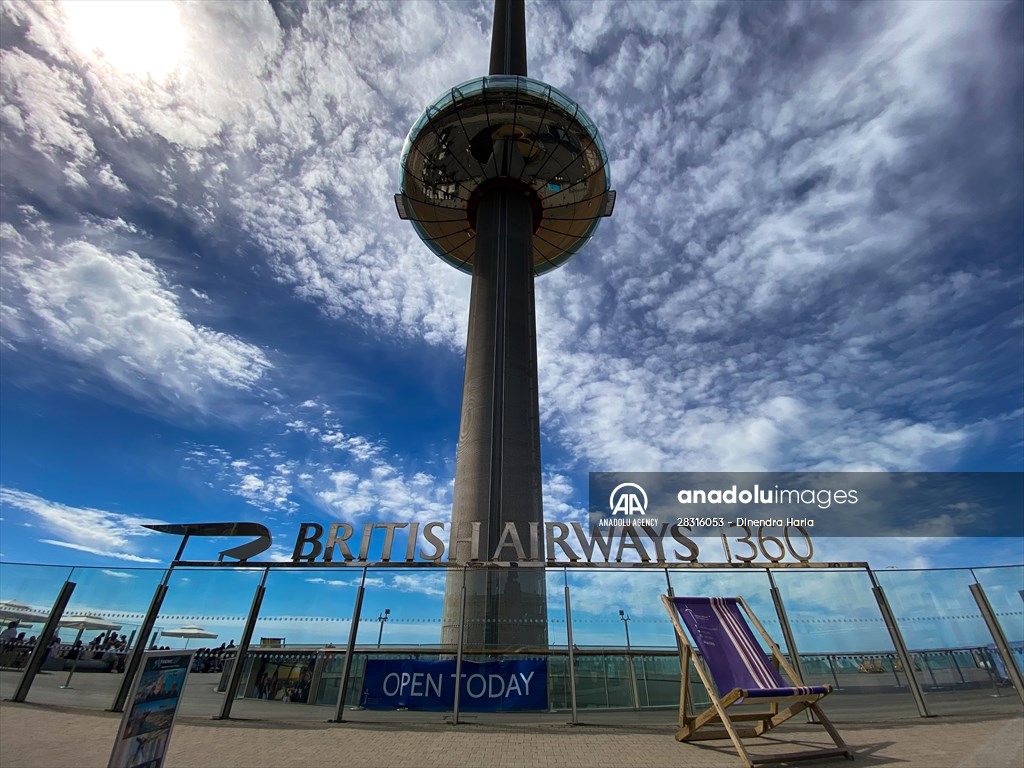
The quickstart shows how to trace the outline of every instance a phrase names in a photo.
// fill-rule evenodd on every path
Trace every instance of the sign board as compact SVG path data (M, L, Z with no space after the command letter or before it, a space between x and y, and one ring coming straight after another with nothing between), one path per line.
M117 735L108 768L162 768L181 697L189 673L194 651L153 651L145 653L142 665L133 685Z
M370 659L366 664L363 690L359 704L369 709L390 709L403 708L412 710L451 711L454 705L456 660L427 661ZM479 663L463 660L461 676L460 709L464 711L509 711L546 710L548 706L546 661L541 659Z

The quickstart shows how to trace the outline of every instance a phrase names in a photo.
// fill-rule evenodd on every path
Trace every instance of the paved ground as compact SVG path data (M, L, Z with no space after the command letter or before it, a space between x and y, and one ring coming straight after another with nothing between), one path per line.
M229 721L184 717L176 725L166 763L169 768L213 768L308 765L338 765L389 768L424 768L493 766L497 768L538 768L542 766L645 768L670 765L685 768L735 768L740 764L726 742L705 742L701 745L675 743L670 726L603 726L466 724L456 727L440 724ZM918 719L887 723L837 723L856 756L855 766L899 765L903 768L1020 768L1024 763L1024 719L1019 715ZM120 716L40 705L3 702L0 706L0 765L4 768L101 768L106 765ZM781 738L763 739L757 754L792 751L795 744L823 744L822 729L800 723L774 732ZM806 767L846 765L840 759L802 762Z
M211 720L224 698L214 690L215 676L191 676L165 764L170 768L207 768L347 765L371 768L424 768L494 766L498 768L535 768L549 766L626 768L630 766L696 768L740 765L728 742L678 743L674 740L674 713L666 710L642 712L586 711L579 714L588 725L570 726L568 712L519 715L465 715L465 723L453 728L440 713L345 711L350 723L328 724L331 708L257 701L236 701L231 722ZM899 766L903 768L1021 768L1024 764L1024 708L1011 690L944 699L929 696L939 717L918 718L912 705L896 694L837 696L829 711L857 758L850 766ZM27 704L0 703L0 768L102 768L106 765L121 716L105 712L121 675L76 676L73 690L61 690L64 674L38 677ZM768 737L755 741L754 755L792 751L806 745L829 743L822 730L795 718ZM18 675L1 673L0 696L10 696ZM844 766L845 760L804 761L804 766ZM944 714L955 709L968 715Z

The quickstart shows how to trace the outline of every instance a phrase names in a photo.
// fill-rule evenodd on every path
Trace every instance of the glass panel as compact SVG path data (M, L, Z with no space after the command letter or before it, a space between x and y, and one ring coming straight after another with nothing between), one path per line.
M1012 650L1016 664L1024 673L1024 565L1001 568L976 568L972 570L982 586ZM1008 681L1004 674L1003 679Z
M163 578L164 570L150 569L91 568L77 567L70 577L77 584L57 631L62 643L60 652L49 656L42 669L52 674L36 676L29 699L40 702L101 710L109 707L120 685L128 651L134 647L136 636L157 586Z
M170 577L168 591L157 619L149 648L196 649L194 664L181 700L180 714L211 717L220 713L236 647L241 638L247 616L263 571L259 568L175 568Z
M343 660L357 590L362 572L359 568L308 569L271 569L259 618L256 623L239 691L239 700L233 704L232 716L266 719L295 719L322 720L332 716L315 706L292 706L323 704L332 708L336 705L340 671L325 676L325 662L336 657Z
M634 693L644 702L642 661L643 651L652 649L671 650L675 649L672 627L658 597L668 589L664 571L643 569L603 570L569 569L568 574L572 602L574 643L577 649L577 680L578 708L631 708L635 706Z
M890 707L895 714L914 715L917 709L895 657L893 643L873 594L868 574L861 570L798 571L776 570L774 576L782 597L801 659L805 682L809 685L832 684L837 691L822 702L829 712L844 716L862 707L864 695L882 693L893 696L883 706Z
M62 586L72 573L71 567L0 563L0 628L6 631L12 624L16 633L13 640L4 643L0 648L0 696L6 699L14 693L39 633L42 629ZM41 701L36 692L36 685L42 676L37 676L28 697L28 701Z
M1020 706L968 587L976 580L983 586L1019 662L1024 640L1024 567L878 572L933 713L1014 713ZM272 569L253 641L233 715L268 720L323 720L333 716L360 571L356 568ZM619 721L632 707L674 709L678 703L678 660L672 628L658 597L667 590L664 569L571 569L566 572L572 599L578 709L597 721ZM882 711L897 717L917 716L903 671L863 570L778 570L773 573L784 599L808 684L830 683L839 690L823 702L833 714L850 719ZM70 688L65 688L77 628L61 630L66 655L55 657L28 695L31 702L99 709L108 707L121 680L115 648L109 660L114 673L96 674L105 656L86 647L101 634L115 632L127 642L140 623L163 573L160 569L78 568L0 564L0 603L14 601L45 615L66 577L78 583L66 614L96 614L119 629L83 629L81 657ZM369 570L346 702L345 719L379 720L364 683L367 660L454 660L458 635L457 604L449 632L442 638L445 568ZM231 663L226 644L239 641L261 568L175 569L157 627L156 646L202 648L182 702L185 715L212 716L219 712ZM466 630L466 661L547 659L547 708L563 723L570 708L563 570L541 572L547 602L530 602L532 570L522 569L473 573L469 599L501 598L489 619L474 618ZM676 595L743 595L776 643L786 647L763 569L669 571ZM16 655L5 651L0 660L13 668L0 672L0 695L11 696L20 676ZM388 715L412 722L438 722L451 712L413 711ZM191 624L217 637L174 636ZM699 685L690 684L695 708L708 702ZM453 570L456 601L463 572ZM41 623L23 622L27 638Z
M380 709L394 710L381 702L380 690L367 688L365 676L368 661L434 660L455 658L453 652L442 652L442 609L447 570L439 568L409 569L381 569L368 572L345 702L344 718L357 721L378 719ZM325 651L317 684L317 704L336 707L345 659L344 650L349 624L345 621L345 640L335 649ZM444 712L413 710L401 716L404 721L436 722L448 714ZM453 619L447 638L454 652L459 630L457 619ZM461 586L461 571L455 571L457 593ZM352 578L353 598L358 576Z
M1011 689L1004 686L999 670L1001 663L994 651L993 641L969 588L976 578L968 568L926 571L882 571L875 573L885 591L907 646L911 651L923 690L928 694L929 707L936 714L1003 711L1016 696ZM1012 611L1012 603L1008 603L1006 590L1000 588L998 601Z

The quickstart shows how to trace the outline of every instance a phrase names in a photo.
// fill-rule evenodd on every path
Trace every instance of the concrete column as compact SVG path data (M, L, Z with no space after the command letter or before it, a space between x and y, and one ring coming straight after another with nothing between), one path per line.
M472 522L480 522L480 559L491 559L506 522L514 522L526 549L530 522L542 523L542 506L532 246L533 216L530 200L522 189L513 186L490 189L480 200L477 216L477 245L472 287L459 444L458 448L451 541L472 535ZM467 575L467 602L465 640L468 647L493 646L545 646L547 642L545 577L542 569L503 571L470 569ZM442 642L454 644L462 575L451 571L448 581ZM450 562L466 563L471 553L467 544L457 544L449 553ZM503 551L501 559L516 559L511 549Z

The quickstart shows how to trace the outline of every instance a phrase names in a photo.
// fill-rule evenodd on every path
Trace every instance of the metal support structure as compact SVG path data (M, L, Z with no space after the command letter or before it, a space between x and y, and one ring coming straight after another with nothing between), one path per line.
M310 692L307 698L306 705L317 705L317 693L321 681L328 657L321 653L317 653L315 657L310 688Z
M117 712L122 712L138 671L141 665L148 641L159 614L168 589L169 580L174 567L174 563L180 561L190 535L184 534L181 540L176 554L171 564L165 572L163 580L157 587L141 626L138 631L137 641L129 657L122 680L111 706L108 711Z
M799 676L802 684L807 684L800 657L792 630L781 594L774 579L771 569L766 569L769 582L771 595L780 624L782 634L794 668ZM813 723L817 721L811 708L807 708L805 711L807 723Z
M384 625L389 619L390 609L386 608L382 614L379 614L377 620L380 624L377 642L377 648L381 648Z
M839 689L839 683L837 673L835 666L835 659L834 655L827 655L827 659L832 677L836 688Z
M131 650L122 680L114 699L108 711L115 712L122 712L146 650L146 646L160 611L168 589L167 583L171 569L169 568L162 583L157 586L149 607L138 632L136 644Z
M981 584L976 582L969 587L996 646L996 651L1001 658L1007 670L1007 674L1019 697L1024 701L1024 680L1002 628Z
M645 657L641 655L640 661L643 678L645 694L648 708L651 706L650 694L649 690L648 675L646 667Z
M72 644L72 649L75 653L75 657L72 661L72 665L67 678L64 684L59 687L62 689L72 689L71 681L76 670L81 654L85 651L85 647L79 645L85 630L83 626L78 632L75 640Z
M454 694L452 724L459 725L461 683L462 677L462 665L464 649L464 638L463 623L465 619L466 611L466 577L467 569L463 567L463 581L461 590L460 613L460 629L458 639L456 659L455 684Z
M626 658L627 668L631 686L634 710L639 710L640 706L638 686L632 657L628 623L631 619L625 611L620 609L619 615L625 626L626 648Z
M46 622L38 637L18 686L14 694L10 699L14 702L24 702L30 689L35 677L40 670L49 652L49 645L75 588L77 583L67 580L64 584L53 605Z
M949 651L948 654L952 663L952 665L958 674L961 684L966 684L966 680L962 670L956 659L955 651Z
M344 722L344 709L357 635L365 589L365 582L368 568L364 567L362 573L360 583L357 591L346 649L339 689L335 718L331 722L340 723Z
M921 717L932 717L924 697L919 682L915 673L914 665L886 596L875 575L870 568L865 568L872 584L872 590L902 666L907 679L908 686L913 696Z
M566 617L568 655L568 670L572 725L578 725L577 698L575 666L575 649L573 639L572 617L571 608L570 592L567 580L567 571L563 569L564 585L564 593Z
M245 660L259 614L266 588L265 586L269 572L269 568L264 568L260 583L256 589L241 639L236 652L227 689L220 713L215 719L229 719L232 706L240 684Z

